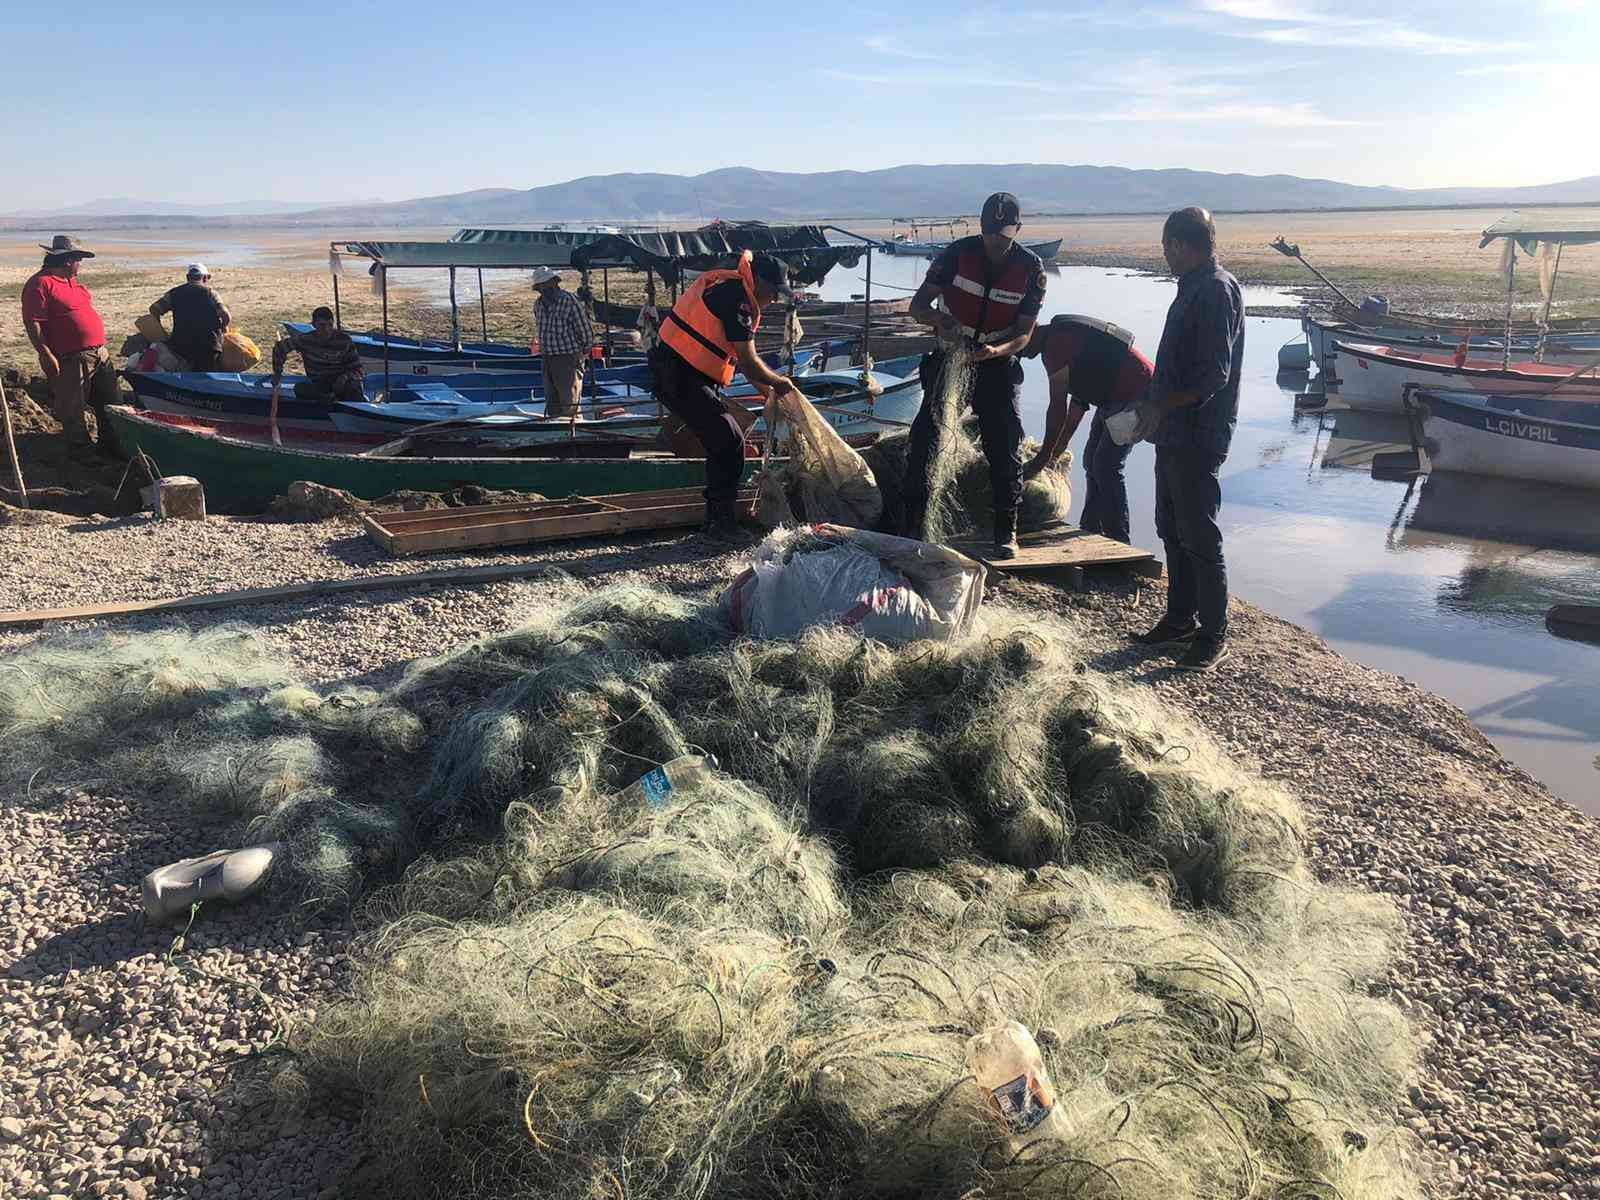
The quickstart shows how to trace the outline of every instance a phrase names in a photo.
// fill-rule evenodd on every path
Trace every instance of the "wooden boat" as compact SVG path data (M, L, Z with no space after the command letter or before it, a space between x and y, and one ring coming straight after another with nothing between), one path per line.
M1432 469L1600 489L1600 404L1535 395L1510 395L1413 387L1404 394L1420 446L1427 455Z
M381 404L333 406L330 419L337 430L350 433L385 433L392 438L441 421L457 421L460 427L439 436L449 439L483 440L489 437L508 446L535 447L579 437L654 440L660 432L660 407L648 393L636 393L631 397L608 395L592 406L585 397L583 417L575 423L567 418L546 419L541 405L518 404L480 415L467 411L449 412L450 405L406 404L388 400ZM915 356L888 361L871 372L872 387L865 386L859 370L795 376L801 392L822 407L823 416L843 438L871 435L898 424L910 424L919 409L923 390ZM750 386L728 389L730 398L744 398L747 410L758 417L751 429L758 435L764 432L763 403Z
M895 256L910 257L935 257L949 247L951 241L916 241L904 240L885 243L885 252ZM1037 255L1046 263L1052 262L1059 256L1064 239L1058 238L1050 241L1022 243L1024 247Z
M1505 346L1504 332L1491 332L1492 323L1461 324L1461 328L1451 328L1448 322L1430 326L1418 324L1367 324L1312 315L1308 310L1302 314L1302 327L1306 335L1311 359L1324 373L1333 371L1329 359L1338 341L1382 345L1408 352L1453 354L1466 336L1470 355L1494 359L1497 365L1502 359ZM1600 329L1550 333L1545 346L1543 360L1571 363L1600 355ZM1539 344L1537 329L1515 333L1511 346L1511 362L1534 362Z
M280 447L260 428L114 406L105 410L123 447L147 454L161 473L194 475L205 487L209 506L216 511L260 512L298 480L344 489L363 499L375 499L398 490L445 491L468 485L541 494L551 498L704 486L704 461L598 443L573 443L569 448L551 447L536 457L483 454L442 457L379 457L360 454L380 440L372 435L348 435L330 431L288 430Z
M368 401L328 403L297 400L293 389L304 377L284 376L280 391L279 428L306 426L320 429L332 423L354 430L364 418L372 429L501 415L518 420L543 417L544 376L540 371L390 377L387 393L383 374L367 375L363 385ZM141 407L154 411L197 417L266 422L270 416L271 378L263 374L124 372ZM651 372L645 363L600 369L593 384L585 387L583 405L593 416L624 415L627 405L647 398ZM799 378L813 373L821 364L821 352L806 352L799 357L794 373ZM753 387L736 381L732 394L753 394Z
M1559 384L1563 397L1600 399L1600 379L1592 374L1571 378L1583 364L1522 362L1503 369L1499 358L1469 357L1458 367L1452 353L1411 351L1374 343L1336 342L1325 367L1324 387L1328 395L1337 397L1350 407L1361 411L1404 413L1403 396L1407 385L1508 394L1548 392Z
M1547 628L1553 635L1564 638L1600 644L1600 607L1584 605L1555 605L1547 611L1545 620Z
M530 352L528 346L489 341L463 342L459 349L447 341L404 337L392 334L388 338L388 368L391 375L428 375L491 372L542 372L542 356ZM357 333L348 331L369 374L383 374L385 360L385 341L380 331ZM643 364L643 353L614 353L611 360L616 367ZM284 328L293 332L310 333L311 325L286 322Z

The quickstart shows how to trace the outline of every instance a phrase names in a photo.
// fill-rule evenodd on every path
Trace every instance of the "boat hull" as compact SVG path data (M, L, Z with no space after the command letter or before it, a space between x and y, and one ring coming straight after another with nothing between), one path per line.
M1548 392L1567 378L1575 367L1567 365L1522 363L1503 371L1496 360L1470 359L1459 368L1448 357L1416 354L1377 344L1336 342L1324 369L1325 391L1355 410L1396 414L1405 412L1403 397L1408 386L1505 394L1536 394ZM1562 394L1574 398L1600 398L1600 379L1586 377L1563 385Z
M201 480L214 511L259 512L300 479L342 489L364 499L376 499L397 490L446 491L468 485L538 494L551 498L697 486L704 484L704 460L666 457L593 459L580 457L508 458L385 458L265 443L213 433L199 422L169 415L142 413L120 405L106 410L123 446L148 454L162 474L187 474Z
M884 250L891 255L915 257L935 257L946 249L952 243L946 242L891 242L885 244ZM1059 255L1064 239L1056 239L1051 241L1031 243L1023 243L1024 247L1037 255L1046 263L1054 261Z
M1462 332L1442 329L1432 332L1409 326L1363 326L1343 321L1326 320L1307 314L1301 319L1312 361L1326 374L1333 370L1329 359L1339 341L1381 345L1413 352L1453 354L1460 343ZM1544 362L1566 362L1575 367L1580 360L1600 356L1600 332L1577 332L1551 335L1546 341ZM1468 338L1469 352L1476 356L1494 358L1498 364L1503 352L1504 339L1501 335L1479 334ZM1517 335L1512 340L1512 363L1533 363L1537 348L1537 336Z
M1594 424L1559 419L1533 405L1519 405L1519 399L1427 390L1412 393L1408 403L1420 429L1421 443L1434 469L1600 490L1600 411Z

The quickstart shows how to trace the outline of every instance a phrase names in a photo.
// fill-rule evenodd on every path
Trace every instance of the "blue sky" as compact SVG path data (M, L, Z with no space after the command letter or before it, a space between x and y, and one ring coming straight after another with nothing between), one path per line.
M942 2L873 8L824 0L772 9L731 5L555 5L393 0L382 4L286 3L247 9L184 0L139 10L88 0L64 16L39 5L16 5L6 21L10 54L0 78L0 154L9 167L0 212L65 205L113 195L179 202L392 200L493 186L525 187L613 171L697 172L735 164L777 170L868 169L908 162L1062 162L1292 174L1398 186L1525 185L1600 173L1593 84L1600 71L1600 0L1390 0L1204 0L1009 6Z

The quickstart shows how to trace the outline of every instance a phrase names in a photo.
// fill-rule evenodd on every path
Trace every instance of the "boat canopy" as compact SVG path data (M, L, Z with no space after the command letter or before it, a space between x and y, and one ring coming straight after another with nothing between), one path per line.
M1568 218L1558 214L1531 214L1513 213L1499 220L1483 231L1480 249L1499 238L1513 238L1526 254L1535 254L1538 243L1565 244L1585 244L1600 243L1600 220L1575 216Z
M526 238L515 241L460 242L456 241L348 241L331 243L330 249L335 271L341 257L369 258L386 269L423 268L531 269L540 267L567 268L571 266L574 249L610 236L597 233L557 231L531 231ZM621 265L627 260L615 259L606 265Z
M571 245L564 263L579 269L626 264L657 272L669 283L677 282L682 270L705 270L726 261L744 250L763 251L783 257L789 262L792 282L798 285L816 284L836 265L855 266L869 242L846 245L831 244L822 226L773 226L758 222L725 223L717 222L697 230L568 235L584 239ZM563 235L565 231L477 229L463 228L453 236L450 246L496 247L513 256L550 243L546 239Z

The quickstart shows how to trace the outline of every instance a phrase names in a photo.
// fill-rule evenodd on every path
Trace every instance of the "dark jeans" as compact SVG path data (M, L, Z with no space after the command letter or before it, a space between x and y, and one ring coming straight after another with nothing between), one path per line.
M988 462L997 522L1014 519L1022 495L1022 422L1020 412L1021 364L1014 357L983 362L974 368L970 402L978 420L982 448ZM943 353L936 351L924 356L918 368L925 399L911 427L905 488L908 524L917 526L908 532L920 538L922 515L928 506L927 477L928 464L937 446L939 432L932 411L935 393L942 380Z
M1096 406L1084 451L1084 469L1086 480L1085 500L1080 517L1080 527L1087 532L1097 533L1125 544L1131 543L1129 506L1124 474L1124 466L1133 445L1118 445L1109 435L1104 425L1105 411L1103 406Z
M1156 528L1165 548L1168 577L1167 620L1186 625L1198 618L1202 638L1221 640L1226 634L1228 593L1222 535L1217 521L1221 500L1219 472L1225 456L1194 449L1157 446L1156 451Z
M364 388L364 374L359 371L350 371L338 375L300 380L295 383L293 391L297 400L314 403L331 403L335 401L358 402L367 400Z
M706 452L706 487L704 491L708 517L733 518L739 481L744 471L744 436L721 402L719 390L713 382L686 363L669 348L659 347L651 352L649 360L656 399L684 422L700 441Z

